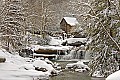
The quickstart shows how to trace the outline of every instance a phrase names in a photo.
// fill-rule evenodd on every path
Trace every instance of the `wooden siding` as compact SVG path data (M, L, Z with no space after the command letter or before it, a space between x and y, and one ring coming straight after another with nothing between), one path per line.
M67 23L64 18L63 18L60 24L60 28L64 31L66 32L64 33L70 34L68 33L72 33L73 29L74 31L75 26L72 26Z

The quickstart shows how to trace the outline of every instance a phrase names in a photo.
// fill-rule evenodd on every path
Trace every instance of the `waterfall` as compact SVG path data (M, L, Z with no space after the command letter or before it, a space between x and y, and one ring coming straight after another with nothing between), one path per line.
M71 49L68 53L61 58L62 59L66 60L77 59L84 59L85 55L85 51L80 49L79 47L74 47L76 48Z
M72 50L70 51L71 59L74 59L76 55L76 51L74 50Z
M91 55L93 52L89 50L90 51L86 51L85 56L85 60L89 60L92 59L92 55Z
M85 57L85 51L83 50L78 50L77 53L78 57L76 58L80 59L84 59Z

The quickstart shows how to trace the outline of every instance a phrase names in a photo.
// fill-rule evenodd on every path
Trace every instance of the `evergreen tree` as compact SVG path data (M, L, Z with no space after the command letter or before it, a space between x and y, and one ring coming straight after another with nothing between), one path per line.
M88 21L89 21L87 27L88 25L86 32L87 30L88 36L88 38L92 40L91 41L88 45L88 49L92 51L93 53L93 60L91 60L90 65L89 63L91 69L90 74L92 77L94 73L98 72L101 76L106 77L117 70L118 70L118 63L116 55L117 57L117 52L119 52L120 50L120 44L119 46L120 40L120 33L119 35L120 29L119 31L120 23L120 19L119 6L119 1L115 0L93 0L90 5L88 4L86 4L90 9L87 15L83 15L88 18L85 19Z

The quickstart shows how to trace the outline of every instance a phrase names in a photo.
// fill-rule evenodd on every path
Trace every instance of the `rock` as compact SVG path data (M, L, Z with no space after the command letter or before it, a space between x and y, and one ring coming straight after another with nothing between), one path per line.
M45 68L43 68L35 67L35 70L44 72L49 71Z
M57 73L55 71L51 71L51 76L57 76Z
M5 58L1 56L0 57L0 63L2 63L6 61L6 58Z

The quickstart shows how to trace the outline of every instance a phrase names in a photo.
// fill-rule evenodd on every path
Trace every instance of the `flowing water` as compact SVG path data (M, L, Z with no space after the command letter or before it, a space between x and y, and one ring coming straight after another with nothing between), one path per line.
M50 80L106 80L103 78L92 78L87 74L90 72L82 72L82 73L69 70L66 70L65 67L68 63L76 63L77 61L54 61L58 63L62 66L62 71L58 76L50 77ZM85 54L84 50L77 50L77 48L75 48L71 50L68 55L60 56L58 56L58 60L60 59L63 60L70 60L73 59L71 60L77 59L75 60L84 59L86 55Z
M86 72L80 73L69 70L62 69L64 70L57 76L51 77L50 80L106 80L103 78L91 78L89 75L88 77L88 72ZM67 63L72 63L76 61L68 62L70 61L62 61L64 62L60 61L58 62L57 60L57 63L60 63L63 68L65 67Z
M53 77L50 78L50 80L91 80L87 73L79 73L71 71L63 71L65 72L61 72L60 75Z

